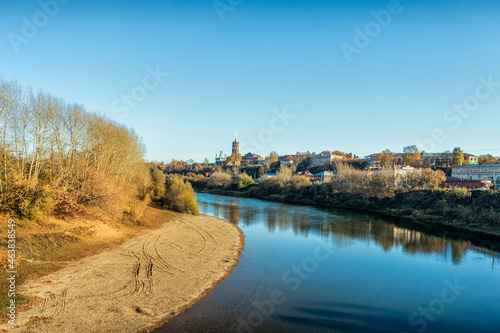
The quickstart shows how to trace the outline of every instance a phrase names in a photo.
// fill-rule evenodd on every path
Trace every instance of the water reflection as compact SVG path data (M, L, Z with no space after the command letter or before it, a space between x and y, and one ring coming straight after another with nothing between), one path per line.
M427 226L414 222L406 222L407 226L401 226L405 221L398 224L389 222L387 217L376 218L374 214L366 214L342 210L317 208L306 206L296 206L252 200L252 205L242 205L239 199L231 197L217 202L209 202L203 201L203 196L199 200L201 211L206 213L210 211L217 217L239 225L250 226L264 222L269 232L292 230L295 235L307 237L310 233L329 239L338 244L354 240L361 240L370 241L379 246L385 251L389 251L400 246L405 254L439 254L452 260L456 264L460 263L466 251L471 249L492 256L494 265L495 257L499 256L497 238L490 242L478 236L482 244L473 244L473 240L464 240L464 233L471 239L471 234L458 231L454 232L440 226ZM490 246L489 250L483 246ZM211 210L207 209L210 204Z
M197 196L201 214L213 215L239 225L245 236L245 247L237 267L218 287L194 306L159 328L157 332L309 332L417 332L424 327L415 325L414 313L423 306L435 305L446 286L445 281L456 281L467 289L435 317L427 323L426 333L439 332L498 332L498 315L500 311L500 292L497 287L500 270L497 264L500 259L498 238L481 236L433 225L349 211L282 204L251 199L201 194ZM315 255L319 243L323 248L332 250L329 257L312 268L303 264ZM262 304L268 304L275 290L281 290L287 299L273 305L273 311L262 310Z

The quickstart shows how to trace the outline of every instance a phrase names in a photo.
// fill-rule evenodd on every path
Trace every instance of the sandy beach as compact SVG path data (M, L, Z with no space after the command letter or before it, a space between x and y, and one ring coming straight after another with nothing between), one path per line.
M181 215L164 224L162 228L154 230L126 242L111 250L78 261L63 269L22 286L23 293L40 300L30 309L18 314L16 326L5 324L0 327L15 332L128 332L145 331L164 322L191 306L208 293L229 274L237 264L244 242L242 232L234 225L214 217L204 216Z

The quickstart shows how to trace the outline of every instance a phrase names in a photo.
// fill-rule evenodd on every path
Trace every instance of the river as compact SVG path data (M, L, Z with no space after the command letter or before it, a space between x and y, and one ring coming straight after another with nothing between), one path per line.
M245 247L238 265L229 276L208 295L195 305L159 328L154 332L416 332L500 332L500 271L499 240L451 230L441 226L434 226L351 211L284 204L253 199L205 194L196 194L201 214L215 216L238 225L245 235Z

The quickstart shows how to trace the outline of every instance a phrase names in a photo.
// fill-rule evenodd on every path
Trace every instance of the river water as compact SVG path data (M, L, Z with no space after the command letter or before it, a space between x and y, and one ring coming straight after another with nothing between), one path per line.
M500 271L499 240L451 230L440 226L433 226L352 211L283 204L252 199L204 194L196 194L201 214L215 216L238 225L245 235L245 247L238 265L229 276L208 295L194 306L171 320L155 332L420 332L500 332Z

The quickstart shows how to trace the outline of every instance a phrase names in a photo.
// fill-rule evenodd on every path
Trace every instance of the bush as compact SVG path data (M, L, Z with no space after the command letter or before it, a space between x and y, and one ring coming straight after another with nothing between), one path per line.
M238 188L241 189L245 188L255 183L253 179L248 175L244 173L243 173L239 175L238 176Z
M191 185L188 181L184 182L182 179L175 177L168 177L167 182L166 189L164 197L162 199L164 207L178 212L191 214L194 215L199 215L199 208L196 199L195 193Z
M232 177L230 174L224 172L216 171L210 178L209 183L211 186L218 187L225 187L230 185Z

